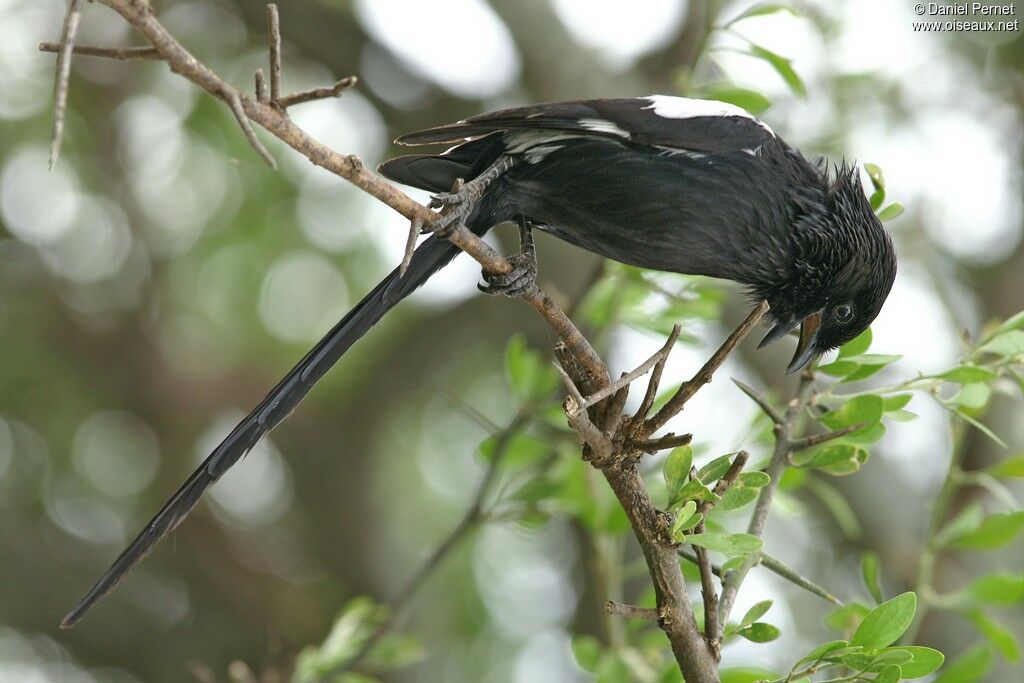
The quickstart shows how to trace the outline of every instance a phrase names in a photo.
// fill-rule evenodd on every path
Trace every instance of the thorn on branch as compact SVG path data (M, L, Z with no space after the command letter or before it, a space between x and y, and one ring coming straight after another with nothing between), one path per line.
M653 454L659 451L686 445L691 443L693 435L689 433L677 435L672 432L661 437L651 439L629 440L628 445L644 453Z
M736 379L732 378L733 383L746 395L754 401L768 417L772 420L774 424L779 425L783 423L784 419L781 413L776 410L764 396L751 387Z
M63 141L72 56L74 51L74 44L80 20L80 0L69 0L63 24L57 62L55 81L55 101L49 160L49 169L53 168L59 156Z
M661 359L656 363L650 378L648 382L648 386L640 406L635 415L636 419L641 420L645 420L653 405L656 399L662 376L669 354L665 353ZM678 338L681 329L679 325L675 325L669 338L668 348L672 348Z
M686 402L704 385L711 381L714 373L724 362L736 347L740 343L767 312L769 308L768 302L763 300L727 338L714 354L690 380L684 382L661 410L645 422L645 427L652 431L661 427L682 410Z
M586 398L585 407L589 407L626 387L634 381L645 374L659 363L666 359L679 335L681 328L676 323L665 345L635 369L622 375L619 379Z
M267 85L264 74L262 69L257 69L254 75L255 83L255 92L257 101L262 104L269 104L269 94Z
M343 91L353 87L358 81L357 76L349 76L337 81L333 86L317 88L304 91L281 97L277 102L280 107L286 109L295 105L315 100L340 97Z
M276 4L268 3L266 9L268 28L268 39L270 70L270 103L278 107L281 95L281 38L278 8Z
M419 218L415 218L410 222L410 226L403 258L399 267L399 278L404 277L412 258L418 238L422 231L423 225L423 220Z
M790 445L793 452L797 452L841 437L860 430L867 426L867 422L861 422L836 430L821 434L810 435L790 440Z
M253 128L244 110L239 94L235 90L230 90L226 95L228 103L237 121L251 145L266 163L272 168L276 168L276 162L273 157L264 145L257 137Z
M93 46L84 46L74 45L71 50L74 55L106 58L121 61L141 59L161 59L160 55L154 47L130 47L124 48ZM60 53L64 43L41 42L38 49L42 52L53 53Z
M624 603L620 603L609 600L605 604L605 611L609 614L631 618L635 618L653 621L658 621L659 615L658 610L654 608L646 608Z

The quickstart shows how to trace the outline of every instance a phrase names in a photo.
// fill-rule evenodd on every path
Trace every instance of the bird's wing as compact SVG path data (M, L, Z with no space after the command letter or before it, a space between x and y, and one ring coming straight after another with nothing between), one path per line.
M539 104L478 115L453 124L411 133L397 139L398 144L413 145L460 142L498 131L552 133L576 137L589 136L613 139L657 147L709 154L715 154L754 149L777 136L770 128L739 107L718 101L654 95L641 98L588 100ZM545 141L539 136L533 142L541 144Z

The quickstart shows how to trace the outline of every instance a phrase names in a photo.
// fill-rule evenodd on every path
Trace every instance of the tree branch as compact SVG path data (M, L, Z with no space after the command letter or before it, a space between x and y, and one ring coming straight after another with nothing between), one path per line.
M54 111L49 160L49 168L53 168L59 156L63 141L72 56L80 18L80 0L69 0L63 24L56 70L54 93Z
M232 92L236 93L248 120L257 123L314 164L346 180L411 220L419 218L427 229L437 220L437 214L415 201L396 187L367 170L358 157L342 154L322 144L292 122L280 108L273 105L274 89L273 58L272 63L270 103L263 103L239 93L212 70L189 53L161 24L148 4L129 0L98 0L119 14L145 37L173 71L229 105ZM558 306L540 289L524 300L541 314L569 351L595 376L607 376L607 369L590 344ZM463 225L458 225L446 238L476 260L488 271L495 274L505 274L511 271L511 264L497 252Z
M767 400L754 398L772 418L775 423L775 445L771 459L765 471L770 479L769 484L762 488L758 498L748 526L748 533L761 538L765 527L769 510L780 478L788 463L793 451L793 435L804 410L812 399L814 387L814 371L808 367L801 375L796 395L789 403L784 413L780 415L772 409L769 414ZM723 626L726 623L740 586L751 568L761 561L761 553L751 553L740 567L727 573L723 580L723 587L720 605ZM753 398L757 394L751 390L744 392Z
M72 54L82 56L101 57L119 61L143 59L161 59L159 54L153 47L133 47L123 48L73 45ZM42 52L60 53L64 43L41 42L38 49Z
M688 381L683 383L679 389L660 411L648 420L646 424L648 429L655 430L661 427L682 410L686 402L704 385L711 381L713 374L721 365L736 347L767 312L769 308L767 301L762 301L733 332L698 372Z

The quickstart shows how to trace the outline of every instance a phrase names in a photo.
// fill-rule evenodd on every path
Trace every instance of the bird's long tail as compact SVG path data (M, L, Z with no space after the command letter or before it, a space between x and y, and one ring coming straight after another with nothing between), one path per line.
M320 340L262 401L251 413L244 418L193 473L159 512L135 538L74 609L69 612L60 625L65 629L74 626L89 609L115 586L125 574L153 548L157 542L175 528L195 506L205 490L216 481L263 437L286 418L314 385L339 359L343 354L393 307L457 255L458 249L445 240L432 236L417 249L404 276L400 278L397 269L390 274Z

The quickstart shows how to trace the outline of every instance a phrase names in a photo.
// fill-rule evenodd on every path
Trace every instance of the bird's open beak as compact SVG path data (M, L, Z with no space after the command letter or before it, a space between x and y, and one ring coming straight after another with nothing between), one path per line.
M822 311L817 311L804 318L800 325L799 342L792 360L786 370L785 374L791 374L803 368L816 354L816 346L815 342L822 318Z

